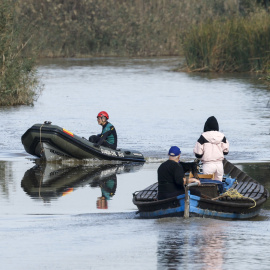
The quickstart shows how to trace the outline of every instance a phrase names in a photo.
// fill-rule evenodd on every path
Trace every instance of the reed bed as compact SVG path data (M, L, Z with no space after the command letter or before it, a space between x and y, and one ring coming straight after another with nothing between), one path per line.
M136 0L132 1L118 0L82 0L78 1L68 0L19 0L19 14L23 17L35 22L36 27L40 33L35 41L40 43L40 57L71 57L94 56L161 56L182 55L182 33L192 25L204 20L209 17L218 16L228 16L237 12L239 7L234 4L235 0L206 0L202 1L192 0ZM252 7L245 5L245 10Z
M256 11L259 1L253 0L159 0L82 0L78 1L70 0L0 0L0 105L32 104L42 90L36 72L36 59L44 57L78 57L117 56L140 57L163 56L181 56L185 55L188 69L192 71L269 71L269 14L262 10Z
M270 16L266 11L261 10L244 17L238 16L229 19L227 18L210 20L193 26L185 36L183 45L187 66L190 71L204 71L227 72L270 72Z
M15 10L15 5L11 1L5 0L0 0L0 106L4 106L26 104L32 104L41 89L36 73L35 66L35 58L33 55L29 56L24 55L24 50L30 42L31 36L25 35L26 25L16 23Z

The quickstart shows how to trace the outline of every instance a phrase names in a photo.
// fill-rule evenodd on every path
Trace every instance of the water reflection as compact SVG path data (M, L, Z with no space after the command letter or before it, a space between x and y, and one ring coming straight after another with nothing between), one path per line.
M195 270L196 268L204 270L213 269L217 270L222 269L225 261L226 252L226 248L224 232L224 228L222 224L218 222L213 222L210 224L201 227L197 220L195 225L183 223L177 225L178 231L173 225L173 229L166 229L159 232L159 236L157 248L157 253L158 269L188 269L189 265L193 265ZM194 266L197 265L197 268Z
M12 166L11 163L4 161L0 161L0 192L1 196L8 198L9 197L10 189L10 183L5 179L9 179L12 178L13 174L12 170Z
M25 172L24 176L21 182L21 186L27 195L34 199L41 199L47 203L58 198L69 194L77 189L85 186L89 186L92 188L100 188L101 192L101 196L97 198L97 209L107 209L108 205L107 201L111 199L115 195L117 186L117 175L119 174L133 172L141 169L144 164L109 164L68 166L63 164L51 163L41 164L36 165Z
M103 178L98 180L91 183L91 187L99 186L101 190L101 197L98 197L97 200L97 208L100 209L106 209L108 208L108 204L107 201L111 199L115 194L117 186L117 178L116 173L115 173L107 175ZM113 168L117 170L119 168Z

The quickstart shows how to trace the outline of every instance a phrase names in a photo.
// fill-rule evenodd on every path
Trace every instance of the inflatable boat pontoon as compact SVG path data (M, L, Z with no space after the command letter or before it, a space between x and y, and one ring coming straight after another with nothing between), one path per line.
M45 122L44 124L35 124L23 134L21 140L27 153L44 159L50 161L73 158L78 159L92 159L131 162L145 162L143 154L137 151L133 151L124 149L118 149L114 150L103 146L96 147L86 139L78 136L71 132L65 129L55 125L53 125L49 122Z

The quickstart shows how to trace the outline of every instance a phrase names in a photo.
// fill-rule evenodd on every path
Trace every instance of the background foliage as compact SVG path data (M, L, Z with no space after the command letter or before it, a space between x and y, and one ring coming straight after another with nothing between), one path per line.
M239 71L264 72L269 72L270 64L270 15L264 10L258 10L255 12L251 13L246 16L236 16L232 18L215 18L191 27L184 40L184 49L187 65L190 70L197 71L213 71L220 72L224 71L231 72Z
M244 14L248 12L254 8L256 0L242 0L240 5L237 0L206 0L202 1L192 0L133 0L128 1L124 0L82 0L78 1L70 0L19 0L19 11L20 16L33 22L39 31L39 35L36 40L40 45L40 57L71 57L88 55L99 56L141 56L178 55L182 54L182 41L183 33L187 31L190 27L204 21L208 18L224 16L231 16L240 12Z
M256 71L269 72L269 50L270 38L268 4L268 0L161 0L57 0L0 0L0 105L32 104L41 89L35 69L36 59L43 57L71 57L116 56L145 57L158 56L185 56L188 69L198 71Z
M7 0L0 0L0 105L32 104L34 99L38 93L39 86L35 69L35 54L33 50L30 56L26 56L24 53L25 48L30 44L32 36L28 34L24 31L29 29L29 25L21 19L19 24L16 20L15 11L15 5Z

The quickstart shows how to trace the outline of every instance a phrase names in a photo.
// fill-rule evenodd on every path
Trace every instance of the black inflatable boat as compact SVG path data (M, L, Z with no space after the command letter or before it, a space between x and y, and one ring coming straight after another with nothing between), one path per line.
M27 153L44 159L50 161L75 158L76 159L91 159L134 162L145 162L143 154L137 151L122 149L118 149L114 150L103 146L96 147L86 139L78 136L71 132L65 129L55 125L53 125L49 122L45 122L44 124L35 124L24 133L21 138L22 142Z

